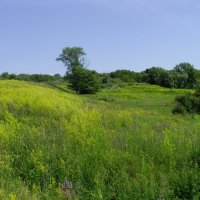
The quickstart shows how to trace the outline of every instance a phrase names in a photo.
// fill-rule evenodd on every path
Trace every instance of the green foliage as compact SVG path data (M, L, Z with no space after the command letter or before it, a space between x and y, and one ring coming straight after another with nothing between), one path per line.
M74 68L81 67L85 66L84 65L84 57L86 54L83 49L84 48L76 47L67 47L63 49L62 52L56 60L59 61L63 62L64 64L67 68L67 73L69 74L73 74L73 72Z
M3 80L11 80L11 79L27 81L36 82L47 82L56 81L60 81L62 80L62 76L60 74L56 74L52 76L53 75L45 74L31 74L33 75L27 74L17 74L19 75L14 74L10 74L6 72L0 75L0 79Z
M182 88L194 88L196 86L197 80L197 72L194 68L190 63L181 63L177 65L176 65L174 69L177 72L181 75L184 75L185 73L185 79L187 79L183 82L185 83L183 87L182 85Z
M71 47L67 47L63 49L62 54L55 60L60 61L62 61L65 65L67 68L66 78L68 79L71 84L72 89L74 89L77 93L82 94L93 94L97 92L99 90L100 86L100 81L97 73L94 71L89 70L84 67L84 57L86 54L82 48L78 47L74 47L70 48Z
M78 96L68 92L21 81L0 81L0 151L0 199L67 199L71 198L84 200L93 199L131 199L199 199L199 181L200 169L199 148L200 144L199 125L199 118L192 118L187 115L174 115L170 113L175 96L184 94L190 90L168 89L156 86L138 85L106 89L94 95Z
M89 70L87 69L81 68L77 68L73 70L73 74L69 75L68 76L69 81L71 84L72 89L74 89L77 93L82 94L93 94L97 92L100 88L100 80L98 74L94 71Z
M55 80L54 79L54 77L50 75L46 74L41 75L43 74L34 74L30 76L30 80L34 82L47 82Z
M136 82L136 77L135 73L129 70L116 70L115 72L111 72L110 75L111 78L118 78L127 83L132 84Z
M179 104L178 104L172 109L172 113L175 114L185 114L186 113L186 109L184 108L185 107Z
M185 95L176 97L175 100L177 104L175 108L171 111L174 113L182 113L186 112L191 113L196 113L200 114L200 101L199 90L198 90L194 93L189 93Z
M173 80L173 78L169 71L166 70L159 67L153 67L149 69L148 69L145 71L146 75L145 80L147 83L155 85L159 85L163 87L167 87L170 88L174 87Z
M10 74L7 72L5 72L0 75L0 79L4 80L9 79L9 80L16 79L16 75L14 74Z
M137 73L129 70L117 70L108 74L102 74L102 83L105 84L109 84L112 80L113 79L119 79L125 83L129 85L133 85L135 83L146 83L154 85L158 85L163 87L172 88L195 88L198 83L200 80L200 75L199 71L194 68L190 63L181 63L177 65L176 65L173 70L166 70L160 67L152 67L147 69L143 72L141 72Z
M173 173L171 178L170 181L173 195L172 196L172 197L176 197L178 199L191 199L198 200L200 197L200 169L195 165L193 166L185 166L181 169L182 170L178 169Z
M62 77L61 75L57 74L53 75L43 74L31 74L33 75L26 74L20 74L18 75L5 72L0 75L0 80L10 80L14 79L35 82L46 82L50 83L55 82L70 81L73 89L79 93L91 93L89 92L96 93L93 91L99 91L94 88L102 88L123 87L128 85L141 84L146 84L157 85L168 88L195 88L199 85L200 81L200 71L194 68L194 66L189 63L181 63L175 66L173 70L166 70L160 67L152 67L142 72L136 72L128 70L117 70L113 72L99 74L93 71L89 72L89 70L85 68L84 58L86 54L82 48L78 47L65 47L56 61L62 61L67 68L66 76ZM80 88L86 87L85 92L78 91L79 87L80 83L78 83L79 79L73 74L77 75L77 71L80 71L79 77L81 78L80 82L84 82L85 86ZM94 73L95 75L96 81L91 81L91 83L95 82L93 89L92 84L86 82L88 77L90 80L94 79ZM84 81L82 78L83 76L87 77ZM88 85L92 89L87 89ZM82 75L83 73L88 75Z
M9 73L7 72L5 72L1 74L1 79L6 80L4 79L9 79Z
M141 83L143 80L143 75L142 73L138 73L128 70L116 70L116 71L108 73L104 73L100 75L102 81L103 87L121 87L129 85L132 85L136 83Z

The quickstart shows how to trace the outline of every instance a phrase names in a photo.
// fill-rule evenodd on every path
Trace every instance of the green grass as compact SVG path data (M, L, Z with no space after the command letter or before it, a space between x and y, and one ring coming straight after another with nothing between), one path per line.
M52 88L18 81L0 81L0 193L0 199L71 199L114 199L118 200L131 199L200 199L200 117L196 115L174 115L170 113L174 105L174 98L185 93L190 90L165 89L157 86L134 86L104 90L95 95L78 96L71 93L62 86ZM66 181L73 186L67 187L63 190L60 185Z

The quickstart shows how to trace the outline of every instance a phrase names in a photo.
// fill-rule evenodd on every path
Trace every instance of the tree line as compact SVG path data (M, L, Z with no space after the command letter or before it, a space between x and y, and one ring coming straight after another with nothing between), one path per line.
M114 78L118 78L128 84L141 83L146 83L154 85L158 85L163 87L172 88L195 88L198 84L200 80L200 71L196 69L195 69L193 65L189 63L181 63L177 65L171 70L167 70L160 67L153 67L149 68L142 72L138 73L128 70L116 70L115 72L111 72L108 77Z
M59 74L52 75L46 74L16 74L12 73L10 74L7 72L5 72L0 75L0 80L20 80L34 82L43 82L58 81L63 80L63 77Z
M136 72L129 70L118 70L108 73L99 73L94 70L90 70L85 67L85 58L86 54L84 50L80 47L67 47L62 50L62 53L58 56L56 60L63 62L66 68L66 73L64 77L59 74L52 75L46 74L20 74L18 75L5 72L0 75L0 79L12 79L28 81L37 82L67 81L70 85L73 90L80 94L88 94L96 92L102 88L107 87L111 87L116 85L120 86L136 84L136 83L143 84L151 84L169 88L196 88L200 81L200 70L195 69L195 68L192 64L184 62L176 65L172 70L167 70L163 68L159 67L152 67L145 70L141 72Z

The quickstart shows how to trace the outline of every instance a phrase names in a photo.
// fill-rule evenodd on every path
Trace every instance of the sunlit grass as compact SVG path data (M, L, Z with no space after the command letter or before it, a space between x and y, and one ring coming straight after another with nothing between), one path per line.
M0 81L0 156L0 199L68 199L72 198L79 199L174 199L198 199L200 192L200 172L199 168L200 164L200 133L200 116L176 115L171 114L175 96L188 92L189 90L166 89L156 86L134 86L122 88L106 89L96 95L78 96L56 88L51 88L18 81ZM73 186L60 186L65 183Z

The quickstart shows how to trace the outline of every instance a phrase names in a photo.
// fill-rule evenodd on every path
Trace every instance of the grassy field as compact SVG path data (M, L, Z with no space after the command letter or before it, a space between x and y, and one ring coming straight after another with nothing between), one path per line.
M200 199L200 115L174 115L170 113L174 105L174 98L189 91L187 90L166 89L156 86L138 85L121 88L105 89L97 94L80 96L71 93L63 87L47 87L19 81L0 81L0 194L0 199L22 200L47 199L114 200L135 200L182 199Z

